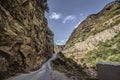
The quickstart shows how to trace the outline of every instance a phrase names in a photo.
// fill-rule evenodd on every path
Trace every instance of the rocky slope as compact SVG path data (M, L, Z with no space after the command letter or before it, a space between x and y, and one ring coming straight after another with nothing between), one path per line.
M58 53L63 50L64 46L65 45L58 45L54 44L54 49L55 53Z
M62 52L67 58L71 58L72 59L78 64L82 65L82 67L89 69L87 70L85 69L86 72L91 76L96 76L96 72L95 74L91 67L95 67L95 64L100 61L120 62L119 56L120 56L119 52L120 46L119 48L120 42L119 44L120 38L120 34L119 36L120 30L120 1L118 0L115 1L106 5L99 13L95 14L93 14L89 16L80 24L79 25L73 32L67 42L63 51ZM108 46L104 45L106 44L110 44L109 49L108 51ZM111 59L107 59L108 56ZM114 42L115 43L110 43L110 42ZM115 50L116 52L116 53L114 52Z
M7 76L7 74L11 75L17 72L33 70L41 67L42 63L44 63L52 54L54 49L53 46L53 34L51 30L47 27L47 21L45 17L44 18L44 13L47 9L48 11L46 0L0 0L0 78L1 80L3 76Z

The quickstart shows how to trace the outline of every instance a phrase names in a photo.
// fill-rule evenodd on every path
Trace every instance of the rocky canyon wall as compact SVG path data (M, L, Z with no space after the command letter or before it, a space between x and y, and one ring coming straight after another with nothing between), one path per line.
M52 54L54 49L53 46L53 35L52 31L48 28L47 21L44 14L46 10L48 10L47 4L46 0L0 0L0 75L5 74L11 74L17 72L33 70L41 67L41 66L47 59L51 57Z
M94 75L94 70L92 73L90 67L93 67L91 68L95 67L96 62L103 61L116 62L120 62L120 59L116 56L120 56L119 51L120 47L117 45L120 45L119 40L120 40L119 36L120 38L120 1L118 0L115 1L110 3L105 6L99 13L95 14L93 14L89 16L82 22L78 26L73 32L67 42L62 52L67 58L71 58L72 59L78 64L82 65L85 68L90 70L85 71L90 75L92 76L96 76L96 72ZM90 52L91 51L93 52ZM94 66L93 65L94 63Z

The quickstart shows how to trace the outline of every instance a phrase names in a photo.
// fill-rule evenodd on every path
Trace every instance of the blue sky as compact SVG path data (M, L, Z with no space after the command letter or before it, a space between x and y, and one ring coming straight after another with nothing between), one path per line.
M48 21L48 25L53 32L54 34L54 42L57 44L62 45L60 44L65 44L65 43L68 39L72 32L82 20L83 21L88 15L98 13L104 6L110 2L115 1L113 0L48 0L49 13L46 13L46 17Z

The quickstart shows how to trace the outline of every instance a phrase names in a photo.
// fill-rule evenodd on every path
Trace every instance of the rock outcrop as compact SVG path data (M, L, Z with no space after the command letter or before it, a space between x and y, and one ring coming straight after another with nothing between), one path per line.
M64 47L64 45L58 45L54 44L54 49L55 53L58 53L62 51Z
M105 6L104 9L102 9L99 13L95 14L93 14L89 16L80 24L79 25L73 32L67 42L64 49L62 50L64 51L62 51L67 58L71 58L72 59L76 62L84 67L88 67L86 68L90 70L88 71L85 72L93 71L92 70L88 68L93 67L90 63L86 62L86 61L88 57L86 57L89 52L96 49L96 51L99 47L101 42L104 43L111 40L112 41L117 35L117 39L118 39L120 35L118 35L120 32L120 1L118 0L115 1L110 3ZM95 76L97 75L93 73L95 72L90 72L90 74L88 75ZM119 44L120 46L119 40L117 45ZM98 58L96 57L92 57L96 59ZM115 53L111 54L109 55L115 55L113 54ZM105 54L107 54L106 52ZM118 55L120 55L119 53ZM118 61L117 59L116 61Z
M33 70L41 67L42 64L49 58L50 58L53 52L54 48L53 49L54 44L53 43L53 34L51 30L47 27L47 21L44 15L44 13L47 9L48 11L46 0L0 0L0 78L1 80L1 75L4 75L5 77L4 72L7 76L7 73L11 74L17 72Z

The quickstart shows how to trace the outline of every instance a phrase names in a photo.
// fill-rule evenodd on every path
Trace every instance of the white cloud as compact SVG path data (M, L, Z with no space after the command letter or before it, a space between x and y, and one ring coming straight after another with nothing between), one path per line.
M67 21L71 21L74 22L76 20L76 16L72 15L68 15L70 16L66 16L63 21L64 25Z
M62 40L59 42L63 43L66 41Z
M61 14L53 12L52 12L49 17L51 19L57 20L61 18Z
M80 12L80 16L83 16L82 12L81 14Z
M57 40L56 44L59 45L64 45L65 44L65 40Z

